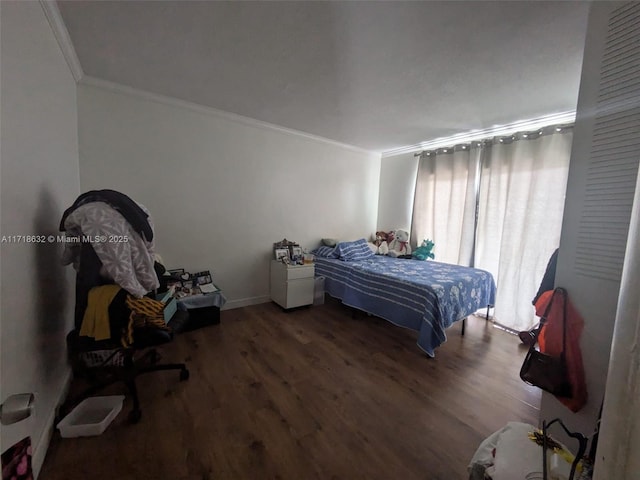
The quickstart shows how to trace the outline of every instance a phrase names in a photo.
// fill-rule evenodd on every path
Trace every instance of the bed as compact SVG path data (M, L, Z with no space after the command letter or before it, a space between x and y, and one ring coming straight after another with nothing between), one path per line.
M342 259L316 255L315 274L325 278L325 291L345 304L385 319L395 324L418 332L418 347L433 358L435 349L446 341L445 330L454 323L481 309L494 304L496 288L492 275L484 270L431 261L422 261L371 255L346 261Z

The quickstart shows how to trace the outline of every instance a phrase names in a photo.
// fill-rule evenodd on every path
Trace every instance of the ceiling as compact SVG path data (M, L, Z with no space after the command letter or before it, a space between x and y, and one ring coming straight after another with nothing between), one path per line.
M85 75L204 105L375 151L384 151L462 132L570 110L576 107L589 2L501 1L400 2L365 1L356 2L182 1L146 2L138 1L57 1Z

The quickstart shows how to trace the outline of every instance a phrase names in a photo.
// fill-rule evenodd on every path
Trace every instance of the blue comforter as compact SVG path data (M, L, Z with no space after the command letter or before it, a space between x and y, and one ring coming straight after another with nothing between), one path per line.
M342 300L344 304L360 309L385 319L395 324L418 332L418 346L433 357L435 348L446 341L445 329L454 322L462 319L489 304L494 304L496 288L492 275L483 270L431 261L423 261L377 256L371 259L351 262L325 258L316 258L315 276L325 276L325 290L331 295Z

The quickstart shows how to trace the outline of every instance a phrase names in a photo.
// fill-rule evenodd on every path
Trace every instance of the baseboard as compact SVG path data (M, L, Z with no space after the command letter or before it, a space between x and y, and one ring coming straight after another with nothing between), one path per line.
M43 465L54 430L55 426L54 424L58 408L65 400L69 391L72 379L72 372L70 368L64 381L58 397L55 403L55 408L50 412L46 422L45 427L33 451L32 460L32 467L35 479L37 479Z
M271 297L267 295L263 296L251 297L229 301L225 303L224 307L221 308L221 310L229 310L258 304L267 303L271 301Z

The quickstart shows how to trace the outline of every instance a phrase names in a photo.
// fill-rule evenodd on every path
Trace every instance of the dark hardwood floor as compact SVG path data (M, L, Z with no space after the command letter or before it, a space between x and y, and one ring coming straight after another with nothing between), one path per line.
M127 400L122 412L102 436L68 439L54 436L40 476L42 480L162 479L181 480L239 479L404 479L451 480L467 478L466 467L480 441L512 420L537 424L540 393L519 380L518 372L525 353L517 338L475 317L468 318L465 336L460 336L461 321L448 330L448 341L436 350L436 358L430 359L416 346L416 333L359 312L354 318L350 310L329 298L326 304L286 313L272 303L221 312L221 324L183 334L161 349L163 361L187 361L191 374L190 380L180 383L177 372L158 372L138 378L143 413L140 423L130 426L125 419L131 403ZM123 391L117 387L107 393Z

